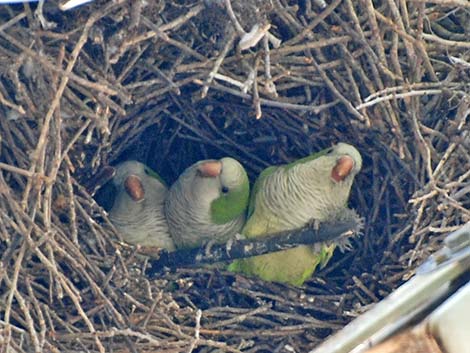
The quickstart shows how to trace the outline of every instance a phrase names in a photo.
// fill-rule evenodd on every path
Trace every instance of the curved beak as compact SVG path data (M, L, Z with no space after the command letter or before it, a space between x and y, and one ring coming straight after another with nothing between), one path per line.
M333 168L331 172L331 178L337 182L338 182L342 181L348 177L353 169L355 164L353 158L347 155L344 155L338 159L336 164Z
M124 185L126 191L131 198L136 202L140 202L144 200L145 195L145 191L141 180L138 176L134 175L131 175L126 178Z
M222 170L222 163L219 161L208 161L198 166L198 170L201 176L206 177L216 177L220 175Z

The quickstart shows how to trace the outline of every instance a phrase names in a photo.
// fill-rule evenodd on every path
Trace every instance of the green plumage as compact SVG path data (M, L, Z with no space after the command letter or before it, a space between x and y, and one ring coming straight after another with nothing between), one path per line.
M156 179L166 188L168 188L168 186L167 184L158 173L149 167L147 166L146 165L144 170L146 174Z
M339 209L346 207L354 176L361 170L362 160L360 154L354 147L340 142L340 144L284 166L270 167L263 171L255 184L250 203L248 219L242 231L247 238L255 238L262 237L278 232L300 228L313 221L325 221ZM259 277L265 280L292 284L299 286L312 275L318 265L324 266L332 256L335 246L301 246L284 251L235 261L229 266L229 270Z
M223 224L228 222L240 216L245 212L249 199L249 182L244 182L244 183L236 187L230 192L226 194L222 194L219 198L212 202L211 207L211 215L213 223L218 224Z

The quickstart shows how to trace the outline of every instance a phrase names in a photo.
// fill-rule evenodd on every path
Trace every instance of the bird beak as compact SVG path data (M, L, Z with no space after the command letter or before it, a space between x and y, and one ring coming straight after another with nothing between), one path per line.
M131 198L136 202L140 202L144 200L145 195L145 191L141 180L138 176L134 175L131 175L126 178L124 185L126 191Z
M343 181L346 177L348 177L353 169L355 164L353 158L347 155L343 155L345 156L340 157L337 162L335 166L333 168L331 174L332 179L337 182Z
M220 175L222 170L222 163L219 161L209 161L199 165L198 170L201 176L206 177L216 177Z

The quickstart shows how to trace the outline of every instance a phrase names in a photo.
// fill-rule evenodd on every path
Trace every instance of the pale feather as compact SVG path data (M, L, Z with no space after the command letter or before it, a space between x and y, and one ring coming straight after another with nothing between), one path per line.
M173 241L170 236L164 212L164 201L168 192L166 186L157 179L145 173L143 164L135 161L127 161L116 167L117 171L114 182L117 189L115 201L113 206L109 213L110 220L120 233L126 242L136 245L160 247L169 250L174 250L175 248ZM128 195L123 186L125 178L132 174L137 175L142 181L145 191L145 198L140 202L136 202Z

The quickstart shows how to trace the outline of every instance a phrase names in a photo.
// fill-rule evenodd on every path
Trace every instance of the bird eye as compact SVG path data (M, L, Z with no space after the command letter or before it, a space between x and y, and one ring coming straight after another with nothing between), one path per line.
M144 168L144 171L146 175L150 175L150 172L148 168Z
M222 186L221 192L224 194L227 194L229 192L229 188L225 186Z

